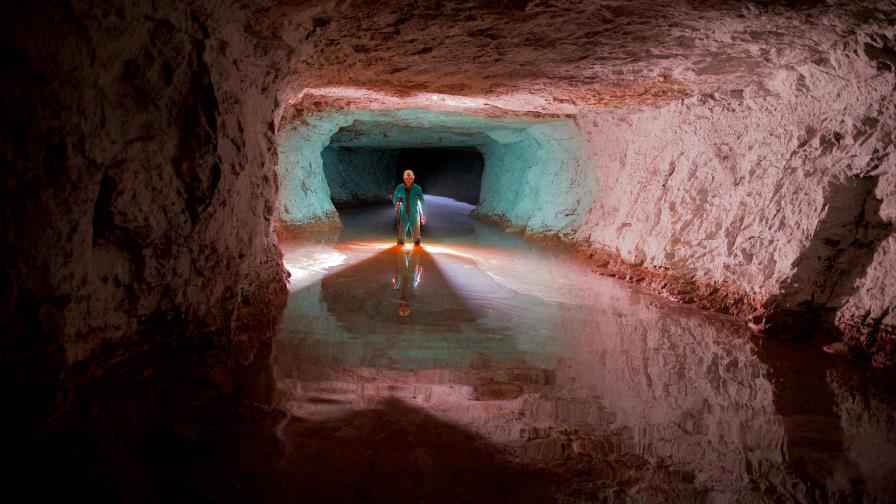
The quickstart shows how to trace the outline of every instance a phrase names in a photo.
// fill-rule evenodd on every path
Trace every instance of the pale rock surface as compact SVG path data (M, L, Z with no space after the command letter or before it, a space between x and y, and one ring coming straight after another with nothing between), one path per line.
M588 221L578 235L595 246L614 250L629 262L685 272L698 280L708 280L741 289L747 299L758 300L767 307L786 310L805 308L837 309L846 302L846 311L837 317L844 329L867 331L883 318L896 297L891 271L896 175L893 164L894 139L893 75L879 73L860 56L840 57L835 67L822 69L812 65L780 73L763 84L761 97L754 86L735 95L706 95L661 107L633 112L603 112L580 117L598 173L598 195ZM893 337L892 321L881 326ZM872 312L856 315L858 305Z
M563 232L571 235L581 223L590 204L593 172L585 161L579 131L570 120L547 116L506 112L498 118L472 113L458 107L432 107L428 96L396 103L386 97L372 94L360 99L338 101L341 108L330 111L304 111L307 96L292 108L280 131L278 218L285 225L317 225L338 222L328 181L329 176L338 198L353 194L359 198L382 185L381 173L370 170L366 162L345 158L355 168L349 176L343 173L348 168L343 166L331 175L326 175L324 157L331 161L339 161L325 147L373 149L383 151L413 147L476 147L482 154L487 167L483 172L479 212L499 217L530 232ZM365 160L372 163L388 162L387 158ZM325 96L314 99L332 103L333 98Z
M318 128L293 123L280 130L279 139L278 176L281 190L277 207L277 217L280 222L314 225L338 222L338 216L330 198L331 194L324 174L322 152L329 143L331 135L337 131L338 126L324 125Z

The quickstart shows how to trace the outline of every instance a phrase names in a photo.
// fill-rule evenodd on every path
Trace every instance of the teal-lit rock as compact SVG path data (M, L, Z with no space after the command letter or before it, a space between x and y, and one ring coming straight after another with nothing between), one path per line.
M280 192L278 206L280 222L299 225L339 219L332 202L374 200L399 181L391 180L395 149L471 147L482 153L485 160L478 213L503 219L513 226L534 233L558 233L571 237L581 225L593 202L595 179L586 159L579 130L573 121L563 118L491 118L455 112L407 109L336 111L310 116L289 125L281 134L279 149Z

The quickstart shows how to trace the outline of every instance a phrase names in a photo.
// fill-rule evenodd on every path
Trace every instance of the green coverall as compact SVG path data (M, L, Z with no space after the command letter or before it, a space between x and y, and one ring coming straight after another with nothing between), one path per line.
M426 213L426 206L421 187L414 183L409 189L403 184L399 184L393 195L393 205L402 202L399 211L398 236L398 243L404 244L409 227L415 243L420 242L420 217Z

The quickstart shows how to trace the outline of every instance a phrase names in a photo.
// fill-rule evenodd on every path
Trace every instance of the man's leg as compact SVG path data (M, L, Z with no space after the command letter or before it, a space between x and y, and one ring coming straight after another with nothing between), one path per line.
M420 233L420 219L418 215L410 224L411 229L414 240L415 245L419 245L421 240Z

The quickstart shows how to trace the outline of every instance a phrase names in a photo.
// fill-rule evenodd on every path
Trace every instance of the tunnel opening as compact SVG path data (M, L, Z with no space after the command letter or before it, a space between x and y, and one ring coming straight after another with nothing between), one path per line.
M404 149L399 151L397 167L394 173L394 180L399 180L404 169L412 169L415 174L415 182L422 186L427 194L446 197L474 205L478 205L484 162L482 154L475 148L458 147L434 149L423 148L417 149Z
M280 126L277 221L279 226L340 225L337 208L389 200L403 169L413 169L425 194L444 196L477 206L475 212L527 233L555 234L572 238L581 226L593 203L596 181L580 131L571 117L538 115L480 115L465 112L420 109L336 110L302 115Z
M401 183L403 170L411 169L415 174L415 183L422 187L426 195L442 196L473 205L478 205L484 164L482 153L474 147L454 147L386 149L329 146L322 151L323 169L332 202L337 210L364 205L388 202L396 185Z

